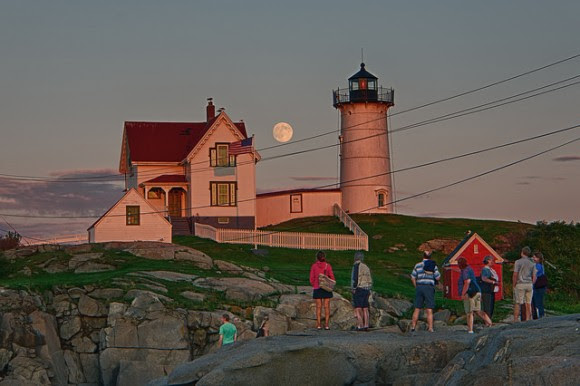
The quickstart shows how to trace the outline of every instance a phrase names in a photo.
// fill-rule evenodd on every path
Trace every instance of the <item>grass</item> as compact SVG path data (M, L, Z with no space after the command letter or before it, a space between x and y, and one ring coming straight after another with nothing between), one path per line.
M532 226L528 224L487 220L423 218L399 215L353 215L354 219L369 236L370 250L365 253L365 260L373 272L374 291L384 296L412 299L415 293L409 278L412 267L421 259L420 245L428 240L446 238L460 241L467 230L475 231L491 244L496 237L521 234ZM96 250L105 254L101 261L115 266L116 270L96 273L75 274L71 272L48 274L37 266L48 260L65 263L71 257L61 252L42 253L4 263L0 276L3 287L22 288L40 291L57 286L81 286L85 285L118 286L114 281L120 279L135 281L134 277L126 275L131 272L157 270L169 270L201 276L229 276L229 272L218 272L198 269L187 262L142 259L124 251ZM174 243L195 248L214 258L266 271L268 276L287 284L298 286L308 286L310 266L314 262L316 251L260 247L262 254L253 253L251 245L219 244L209 240L191 236L179 236L174 238ZM213 309L228 304L243 310L253 304L226 302L221 293L192 287L190 283L170 282L161 282L168 290L166 295L174 299L174 306L192 309ZM336 219L328 217L293 220L267 229L280 231L284 230L326 233L350 233ZM327 256L337 279L337 290L346 297L350 297L349 290L353 251L330 251ZM551 292L546 299L547 309L560 313L580 313L579 301ZM437 292L436 299L438 307L449 309L458 314L462 314L463 302L444 299L441 292ZM497 303L495 319L500 320L510 313L511 299ZM179 294L187 290L204 293L208 299L202 303L190 301ZM436 252L433 257L440 264L446 256L440 252ZM32 269L32 276L26 276L21 272L24 267ZM266 298L260 305L271 305L272 301ZM509 274L503 276L509 278Z

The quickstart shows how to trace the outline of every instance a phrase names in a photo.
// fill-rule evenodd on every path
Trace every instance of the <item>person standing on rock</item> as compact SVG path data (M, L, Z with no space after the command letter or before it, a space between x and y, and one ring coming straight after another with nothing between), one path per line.
M544 263L544 255L538 251L534 253L533 259L537 272L536 279L533 286L532 307L532 315L533 319L541 318L545 316L544 303L544 298L545 294L548 284L547 276L546 276L543 263Z
M326 256L323 251L319 251L316 256L317 261L311 266L310 275L310 280L313 290L313 298L316 302L316 327L319 331L321 328L321 309L324 304L325 316L325 329L329 331L330 309L330 300L333 296L332 291L327 291L321 288L319 282L319 275L322 274L327 276L334 281L335 279L331 265L326 262Z
M221 319L222 323L219 330L220 339L219 337L218 347L230 345L234 343L237 339L237 329L234 324L230 323L230 318L228 314L223 314Z
M363 263L364 256L363 252L359 251L354 254L354 264L352 269L351 278L354 308L357 319L357 331L366 331L369 327L369 301L370 291L372 287L372 279L369 267Z
M525 305L526 314L522 321L525 321L531 319L531 307L533 288L533 284L536 280L537 271L534 262L530 259L531 253L531 249L527 246L522 249L520 257L515 263L512 279L514 298L514 322L518 322L521 305Z
M477 283L474 271L468 264L466 257L460 256L457 261L458 265L461 270L458 282L458 288L459 294L463 300L466 314L468 333L474 333L473 329L474 319L474 314L477 314L484 322L486 326L490 327L492 326L492 322L488 315L481 310L481 289Z
M436 282L441 278L436 263L431 258L432 254L431 251L424 251L422 261L415 265L411 274L411 280L415 288L414 312L412 317L411 330L413 332L415 331L421 310L424 308L426 311L428 327L428 332L433 332L433 310L435 307L435 288Z
M498 284L499 278L498 274L493 268L494 261L492 256L489 255L484 258L483 262L484 266L481 272L481 276L482 286L481 284L482 295L483 311L488 315L491 320L494 312L495 298L496 289L499 290Z

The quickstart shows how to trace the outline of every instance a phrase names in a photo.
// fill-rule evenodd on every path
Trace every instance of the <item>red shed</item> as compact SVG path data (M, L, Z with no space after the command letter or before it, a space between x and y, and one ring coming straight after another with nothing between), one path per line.
M465 257L468 263L474 271L476 277L481 275L481 271L484 267L483 260L485 256L490 255L494 258L494 270L498 273L500 289L495 296L496 301L503 299L503 285L502 280L504 259L476 233L470 231L467 235L451 253L446 258L443 263L444 279L444 297L455 300L461 300L458 294L458 281L460 273L457 263L457 259L461 256Z

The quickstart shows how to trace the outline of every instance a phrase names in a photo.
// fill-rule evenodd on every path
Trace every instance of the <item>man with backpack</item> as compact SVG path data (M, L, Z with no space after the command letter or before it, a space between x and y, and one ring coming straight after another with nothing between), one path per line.
M426 310L428 329L429 332L433 332L433 310L435 307L435 286L440 278L440 274L435 261L431 259L432 251L424 251L422 261L415 265L411 274L411 280L415 288L414 311L411 326L411 332L415 331L419 315L422 309Z

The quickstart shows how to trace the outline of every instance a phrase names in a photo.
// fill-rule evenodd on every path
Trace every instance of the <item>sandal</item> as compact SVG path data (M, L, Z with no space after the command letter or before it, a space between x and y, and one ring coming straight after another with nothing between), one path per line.
M330 330L330 328L331 327L327 326L326 325L325 330Z

